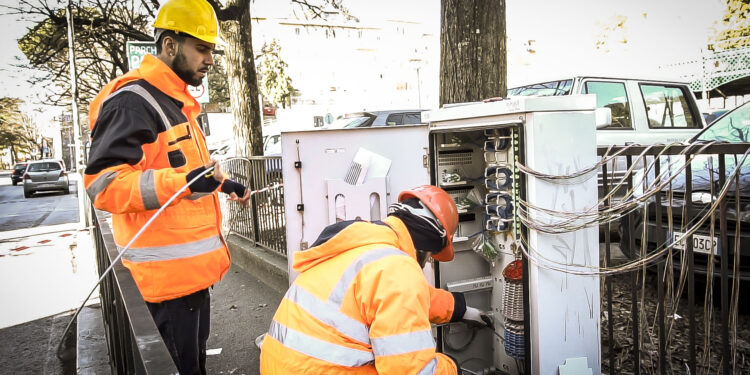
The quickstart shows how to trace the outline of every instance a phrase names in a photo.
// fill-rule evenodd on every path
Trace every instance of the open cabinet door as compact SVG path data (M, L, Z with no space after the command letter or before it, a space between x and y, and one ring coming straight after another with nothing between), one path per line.
M283 132L281 136L288 263L291 284L296 276L291 267L294 252L306 249L313 244L325 227L338 221L360 218L364 220L380 220L386 217L388 205L396 201L400 191L416 186L430 183L428 167L428 130L426 125L385 127Z

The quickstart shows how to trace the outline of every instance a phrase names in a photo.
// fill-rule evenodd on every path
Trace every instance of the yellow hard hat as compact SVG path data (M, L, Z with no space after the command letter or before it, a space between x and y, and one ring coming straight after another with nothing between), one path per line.
M218 34L218 24L216 15L210 4L204 0L169 0L161 6L153 26L155 28L182 32L209 43L215 44L219 41Z

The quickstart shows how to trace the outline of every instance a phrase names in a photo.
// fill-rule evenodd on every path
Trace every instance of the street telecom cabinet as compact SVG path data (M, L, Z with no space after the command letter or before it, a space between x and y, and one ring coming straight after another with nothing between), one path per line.
M455 256L454 261L425 266L427 280L444 289L465 293L467 305L492 312L495 329L475 329L461 322L434 328L438 349L455 357L468 373L547 374L558 373L558 366L582 361L594 373L600 373L600 316L598 276L560 271L560 267L572 270L599 265L598 230L594 225L566 233L549 234L524 225L519 214L531 221L553 225L555 218L545 214L544 209L579 212L597 208L596 177L561 181L528 176L519 169L521 165L547 175L566 175L596 165L596 100L594 95L554 97L518 97L493 102L456 105L421 114L425 125L300 131L281 133L287 244L290 284L296 275L291 268L292 255L311 246L325 226L340 220L379 220L386 217L388 205L395 202L400 191L423 184L434 184L446 190L455 200L459 211L459 227L454 237ZM532 261L522 261L522 249L531 254ZM558 266L545 268L545 262Z

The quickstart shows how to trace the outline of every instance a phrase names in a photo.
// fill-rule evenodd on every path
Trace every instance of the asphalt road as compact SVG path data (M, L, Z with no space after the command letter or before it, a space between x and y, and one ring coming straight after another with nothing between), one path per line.
M11 185L10 175L8 171L0 172L0 231L5 231L43 226L63 224L76 222L78 218L76 183L71 180L71 194L64 194L57 192L48 192L38 193L27 199L23 197L23 186L21 182L16 186Z

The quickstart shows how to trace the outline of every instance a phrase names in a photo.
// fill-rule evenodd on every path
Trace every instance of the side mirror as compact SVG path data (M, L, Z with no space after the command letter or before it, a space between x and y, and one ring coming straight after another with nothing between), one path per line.
M596 129L601 129L612 125L612 116L610 108L596 108L595 111L595 115Z

